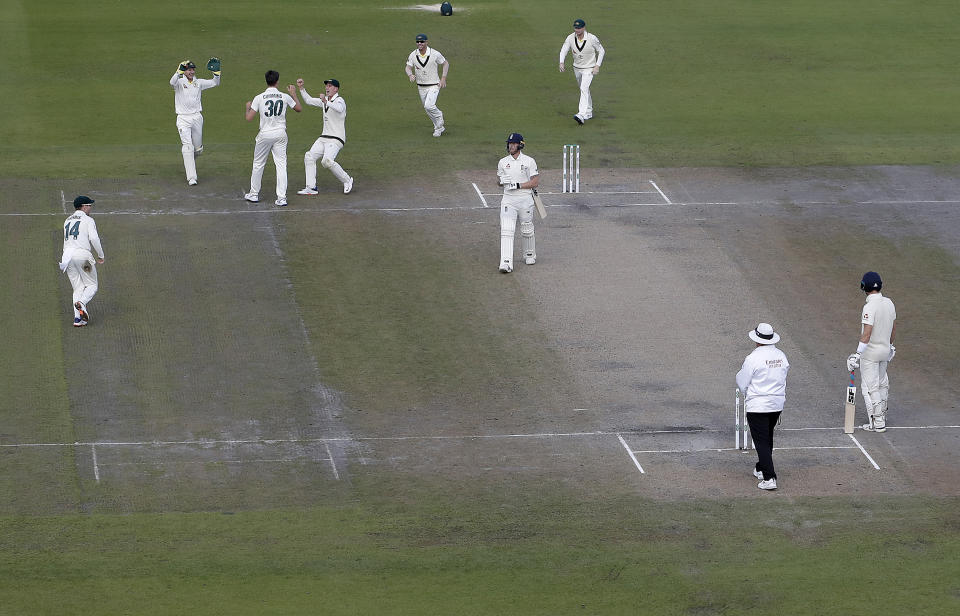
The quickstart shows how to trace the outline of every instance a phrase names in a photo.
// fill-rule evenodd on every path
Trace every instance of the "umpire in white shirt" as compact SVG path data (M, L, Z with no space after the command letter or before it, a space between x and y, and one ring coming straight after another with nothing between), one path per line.
M736 377L737 385L743 395L747 420L758 458L753 474L759 481L758 488L766 490L777 490L776 474L772 458L774 429L780 417L785 401L786 381L789 365L785 354L775 346L780 337L769 323L761 323L747 335L757 344L755 350L748 355Z

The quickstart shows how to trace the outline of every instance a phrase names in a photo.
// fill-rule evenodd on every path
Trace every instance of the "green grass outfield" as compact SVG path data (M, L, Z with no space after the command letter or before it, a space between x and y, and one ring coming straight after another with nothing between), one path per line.
M310 214L288 215L276 228L284 270L268 259L272 246L246 251L237 246L264 240L256 219L234 238L212 217L112 218L101 226L109 257L98 315L113 327L87 330L88 347L63 323L67 283L55 274L59 216L46 216L59 187L112 186L164 195L163 186L184 187L169 78L180 59L223 58L224 84L203 94L206 150L198 165L204 183L242 186L248 178L256 125L242 120L243 103L262 90L264 69L277 68L285 84L302 75L315 95L323 78L338 77L349 105L348 144L338 159L365 184L386 186L403 177L441 182L460 169L493 169L509 131L522 131L543 168L557 168L561 143L581 142L585 167L760 166L960 163L958 4L946 1L808 0L803 1L491 2L455 3L454 18L401 8L407 2L27 2L0 0L0 58L9 71L7 105L0 119L0 211L40 215L0 217L0 259L10 274L0 288L5 323L0 354L0 443L74 443L114 430L118 437L175 435L183 428L213 439L240 423L231 410L270 409L253 418L276 428L309 426L310 397L282 380L305 354L322 363L324 380L347 393L358 427L384 433L404 427L405 413L454 427L483 422L489 406L506 425L516 407L535 408L545 423L557 401L576 395L517 281L491 281L474 245L452 254L456 238L439 241L412 222L338 213L314 233ZM303 472L250 482L211 463L192 475L145 474L140 483L93 482L86 451L62 447L0 453L0 614L851 614L956 613L960 600L960 525L956 498L905 495L832 497L714 498L673 502L643 498L628 481L618 488L527 480L455 481L376 469L338 483ZM575 17L583 17L608 48L608 61L593 86L597 117L581 130L571 119L577 96L572 73L557 73L556 54ZM420 31L453 63L448 86L439 99L450 129L438 140L401 68ZM321 114L311 107L288 121L290 186L297 189L301 154L320 133ZM223 308L248 273L274 285L260 288L256 306ZM956 281L956 262L938 252L921 260L942 280ZM279 321L268 320L287 279L297 298ZM156 319L142 308L172 295L176 313ZM413 293L398 278L417 275L422 258L432 265ZM494 328L498 300L510 305L511 326ZM225 384L208 408L196 409L212 380ZM322 268L323 249L339 255L343 269ZM467 417L430 416L454 401ZM847 248L835 243L802 250L840 255ZM955 285L927 297L954 299ZM278 418L270 405L297 410ZM301 325L310 340L295 347Z

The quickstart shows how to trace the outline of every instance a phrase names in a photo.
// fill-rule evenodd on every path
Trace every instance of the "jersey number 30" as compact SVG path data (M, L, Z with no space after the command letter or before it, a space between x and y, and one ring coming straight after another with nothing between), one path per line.
M79 231L80 221L77 221L72 224L68 222L65 226L65 240L72 236L75 241L79 237Z
M267 117L280 116L283 114L285 106L283 100L269 100L265 102L265 111L264 115Z

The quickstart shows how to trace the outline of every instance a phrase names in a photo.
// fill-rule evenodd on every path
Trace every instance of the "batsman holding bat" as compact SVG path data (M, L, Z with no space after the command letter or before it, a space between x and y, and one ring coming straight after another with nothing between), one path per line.
M847 357L847 369L853 371L860 367L861 391L868 415L868 423L861 426L865 431L886 432L886 416L889 385L887 370L889 362L894 358L896 350L892 343L895 333L896 310L893 302L881 294L882 280L878 273L870 271L863 275L860 285L866 296L861 318L861 334L856 352Z
M534 202L533 194L539 183L539 173L536 161L531 157L521 152L525 145L522 135L518 133L511 133L507 139L506 144L508 155L499 160L497 173L499 183L503 188L500 217L501 223L501 250L499 270L502 274L513 272L514 239L518 218L520 227L522 247L526 265L536 264L536 255L533 216Z
M181 139L183 161L188 185L197 185L197 175L195 157L203 152L202 135L203 123L201 99L202 90L219 86L221 78L221 64L219 58L210 58L206 67L213 73L213 79L195 79L196 66L191 60L185 60L180 63L177 70L170 79L170 86L175 90L175 108L177 115L176 125Z

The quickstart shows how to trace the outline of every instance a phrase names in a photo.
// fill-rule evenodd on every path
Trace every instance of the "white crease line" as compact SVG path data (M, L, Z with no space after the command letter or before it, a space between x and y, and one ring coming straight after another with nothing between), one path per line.
M101 482L100 481L99 469L98 464L96 450L96 444L91 444L92 457L93 463L94 476L97 483Z
M847 434L850 438L856 445L877 471L881 469L874 460L859 442L852 434Z
M630 457L641 474L645 474L645 472L632 451L630 449L623 437L618 433L617 436L619 440L622 445L626 450Z
M617 195L622 194L626 195L637 194L658 194L654 191L580 191L582 192L572 194L585 194L608 195ZM566 192L544 191L538 191L538 194L543 195L568 195L572 193ZM502 194L498 192L496 193L482 193L487 196L498 196Z
M324 443L334 475L335 479L339 481L340 477L337 467L335 463L333 455L328 442L324 441Z
M746 452L751 451L735 448L704 448L702 449L680 449L658 450L638 450L634 453L664 454L673 453L690 453L713 452L739 451ZM838 449L857 449L853 446L788 446L786 447L774 447L774 451L801 450Z
M488 208L488 205L483 193L480 190L476 183L472 183L473 188L474 188L478 195L482 203L484 208Z
M649 180L649 182L656 190L662 197L666 202L669 205L673 203L670 200L657 185L653 180Z

